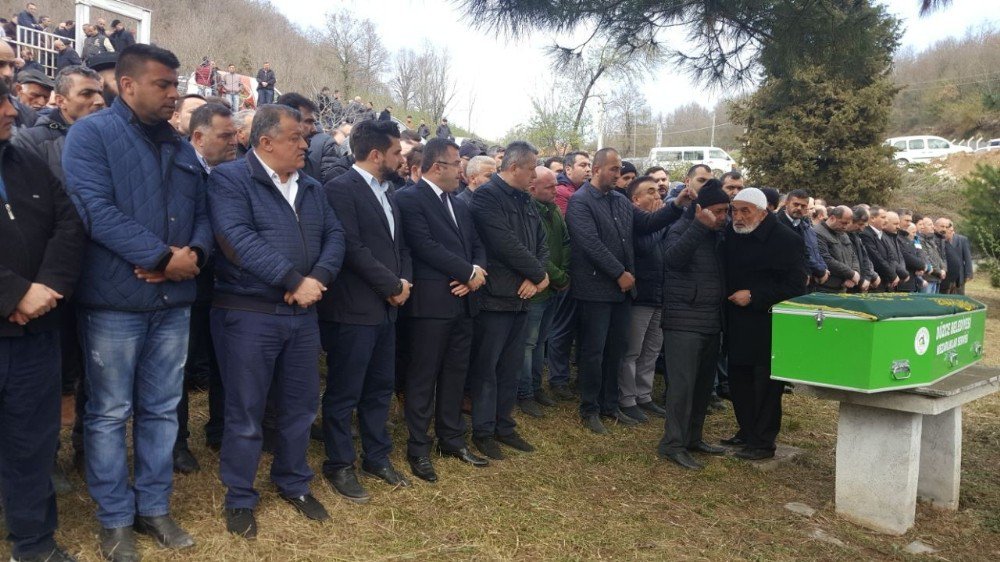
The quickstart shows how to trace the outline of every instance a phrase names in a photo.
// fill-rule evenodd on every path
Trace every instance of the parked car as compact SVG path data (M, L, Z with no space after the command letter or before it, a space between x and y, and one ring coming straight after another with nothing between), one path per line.
M734 169L734 161L728 153L720 148L708 146L680 146L678 147L655 147L650 150L648 161L648 166L660 166L671 170L681 167L699 164L704 164L710 167L717 176Z
M945 157L957 153L970 153L974 151L969 147L954 144L943 138L935 136L922 135L918 136L907 136L890 138L884 142L895 150L894 159L897 164L904 166L910 163L925 163L937 158Z
M1000 151L1000 138L995 138L988 141L986 146L981 147L976 150L977 153L982 152L996 151Z

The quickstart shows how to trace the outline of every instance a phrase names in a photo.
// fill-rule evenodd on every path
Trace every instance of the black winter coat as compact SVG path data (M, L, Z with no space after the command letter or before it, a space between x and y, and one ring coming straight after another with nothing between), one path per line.
M636 236L634 244L635 258L636 294L634 304L642 306L661 307L663 303L664 277L664 253L668 229L664 228L654 232Z
M580 300L599 302L623 302L628 295L620 290L617 280L626 271L636 274L634 235L651 233L669 226L681 216L682 210L671 204L654 213L647 213L636 207L624 196L614 191L605 194L587 182L571 196L567 207L566 220L570 236L571 251L570 272L571 283L570 290L573 297ZM631 296L636 296L633 288Z
M340 160L338 146L335 140L328 133L317 133L310 138L303 172L323 184L335 177L334 170Z
M743 308L727 300L724 304L729 365L769 366L771 359L771 306L804 293L805 289L804 265L805 251L803 239L789 228L781 224L769 213L755 230L748 234L736 234L731 223L726 229L724 247L726 278L726 298L739 290L750 290L751 302Z
M905 277L905 273L900 277L895 258L895 253L890 250L890 246L884 241L885 235L880 239L874 227L866 226L859 234L869 258L873 265L874 270L881 279L880 290L885 291L894 279Z
M829 279L818 288L824 292L839 292L844 290L844 282L853 278L855 271L860 275L861 271L860 261L854 250L852 242L846 233L832 231L825 223L821 223L815 230L817 236L818 250L830 272Z
M472 199L471 208L477 231L486 250L488 275L486 284L480 291L480 309L485 311L514 312L527 311L531 302L518 297L518 289L525 279L537 284L544 280L549 256L545 230L537 209L529 194L511 187L498 174L494 174L490 181L477 188Z
M39 333L60 328L59 317L79 278L86 242L84 230L76 210L59 181L42 162L26 154L17 147L6 142L0 144L0 164L7 197L0 197L0 279L0 337L15 337L30 333ZM33 282L42 283L63 295L60 306L22 327L7 320Z
M45 162L56 177L61 183L65 183L65 175L62 168L62 152L69 127L63 120L60 112L56 110L49 114L38 118L34 127L25 129L15 136L12 142L21 151Z
M694 219L692 210L688 212L670 228L666 240L666 250L663 257L665 272L663 302L662 326L664 330L685 331L711 335L721 333L723 326L722 311L726 296L722 248L722 233L710 229Z
M860 273L863 280L874 281L876 274L872 261L870 258L859 233L849 233L848 236L851 241L859 260L861 269Z

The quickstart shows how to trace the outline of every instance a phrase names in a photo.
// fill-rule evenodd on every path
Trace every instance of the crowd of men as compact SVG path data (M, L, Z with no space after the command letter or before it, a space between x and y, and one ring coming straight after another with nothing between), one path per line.
M208 387L207 448L218 452L227 530L249 539L257 536L255 479L263 451L273 454L270 477L282 498L308 519L323 521L330 515L310 491L309 440L314 432L324 441L323 477L337 494L361 504L372 497L359 474L387 490L412 484L390 461L389 410L394 393L400 397L408 434L404 455L415 478L437 482L436 457L480 467L535 448L518 433L514 410L538 417L558 401L577 401L582 425L597 435L660 418L666 427L657 452L679 466L696 470L725 449L705 441L702 428L715 392L731 398L739 430L725 442L747 461L772 457L781 419L782 383L770 380L770 306L810 290L961 292L972 274L968 243L949 221L867 206L827 208L802 189L785 194L745 186L738 171L716 180L707 166L696 165L675 185L661 167L639 172L611 147L540 161L537 149L522 141L485 149L474 142L458 146L446 131L431 138L388 119L370 118L324 126L316 102L294 92L235 115L223 99L177 93L179 60L166 49L137 43L87 66L67 65L54 80L51 105L13 82L13 52L0 42L0 235L9 242L0 250L0 494L15 561L74 560L54 542L56 487L68 484L57 460L63 380L78 388L73 453L96 507L101 552L108 561L138 561L137 532L168 549L189 548L195 539L169 514L173 475L201 469L189 446L188 391ZM653 394L654 372L661 353L666 366L666 397ZM125 435L132 422L132 471ZM318 367L321 351L326 353L325 386ZM575 381L570 367L574 346L578 354ZM471 416L471 447L467 440L466 408Z

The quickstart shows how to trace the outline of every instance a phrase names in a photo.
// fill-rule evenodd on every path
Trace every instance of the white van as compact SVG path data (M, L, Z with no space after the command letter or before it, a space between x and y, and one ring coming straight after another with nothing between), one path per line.
M680 147L655 147L651 149L648 161L648 166L659 166L670 169L683 165L691 166L697 164L704 164L710 167L716 175L720 175L733 169L734 160L725 151L719 148L707 146L682 146Z
M970 153L974 151L969 147L954 145L942 137L922 135L890 138L885 143L895 150L894 159L897 164L904 166L909 163L925 163L937 158L941 158L956 153Z

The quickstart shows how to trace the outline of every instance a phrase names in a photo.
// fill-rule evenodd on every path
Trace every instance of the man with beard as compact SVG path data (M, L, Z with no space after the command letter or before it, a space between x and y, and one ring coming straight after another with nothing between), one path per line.
M809 195L805 189L797 189L788 193L785 204L784 210L778 212L777 217L780 222L794 231L804 240L805 257L811 282L822 284L827 281L830 273L823 259L818 250L817 237L811 221L807 219Z
M393 444L386 428L390 402L395 385L396 325L398 310L409 300L412 275L410 255L403 235L400 212L394 200L393 182L399 181L398 171L404 162L398 129L393 122L365 120L354 126L350 140L352 151L357 160L350 170L328 182L324 187L330 204L343 225L346 248L343 269L319 306L322 347L328 354L327 386L322 401L323 430L326 456L322 472L335 491L353 502L364 503L371 497L358 481L355 466L356 455L352 433L352 418L356 409L363 451L362 474L383 480L392 487L409 486L409 481L393 467L388 457Z
M644 176L650 176L656 183L658 193L661 198L665 198L669 192L670 188L670 174L662 167L658 166L654 166L649 168L644 172Z
M781 420L781 402L784 384L770 379L771 355L771 326L770 309L774 304L805 293L805 250L803 240L792 231L779 225L776 217L768 211L766 197L758 188L746 188L736 195L732 203L732 224L726 229L724 251L727 301L724 306L730 386L733 403L743 447L736 456L750 461L773 457Z
M115 70L117 65L118 53L111 52L94 56L88 62L88 66L99 74L102 80L103 86L103 96L106 104L109 108L119 93L117 82L115 78Z

